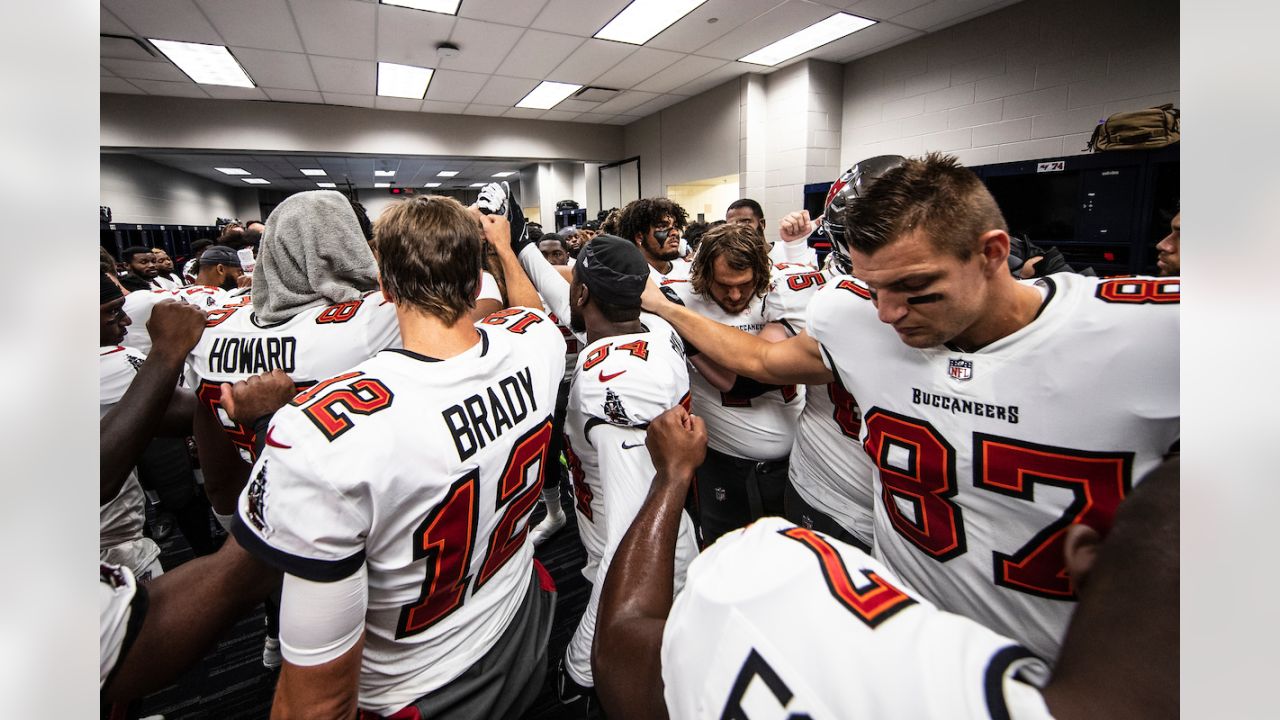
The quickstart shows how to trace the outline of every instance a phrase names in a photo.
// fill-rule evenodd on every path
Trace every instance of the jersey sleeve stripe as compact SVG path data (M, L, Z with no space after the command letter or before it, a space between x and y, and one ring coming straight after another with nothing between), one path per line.
M346 558L334 560L324 560L297 556L269 545L245 525L238 511L232 525L232 533L241 546L256 558L288 574L315 582L334 582L348 577L355 572L365 563L366 555L363 549Z
M985 671L984 686L989 715L994 720L1012 720L1004 694L1004 681L1009 668L1018 661L1037 658L1035 654L1025 647L1018 645L1011 645L1001 649L992 656Z

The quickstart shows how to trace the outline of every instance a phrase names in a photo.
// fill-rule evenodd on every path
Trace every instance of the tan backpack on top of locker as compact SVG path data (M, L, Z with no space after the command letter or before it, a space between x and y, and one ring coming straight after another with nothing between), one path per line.
M1116 113L1097 125L1085 149L1094 152L1124 149L1142 149L1163 147L1180 140L1179 110L1170 103L1142 110Z

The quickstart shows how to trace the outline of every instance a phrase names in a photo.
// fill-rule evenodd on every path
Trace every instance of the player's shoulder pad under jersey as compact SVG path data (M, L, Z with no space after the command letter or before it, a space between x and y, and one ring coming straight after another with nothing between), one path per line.
M775 265L764 300L763 308L765 322L803 323L807 307L815 292L826 284L828 278L824 273L806 265L784 263Z
M576 379L578 410L586 415L617 426L644 427L663 412L685 401L689 390L687 369L680 340L666 323L648 332L601 339L583 349L579 356Z
M292 449L295 444L309 442L327 446L344 437L357 426L371 426L368 418L392 406L396 397L393 389L375 373L367 371L366 365L375 361L377 357L350 370L317 382L296 395L287 405L275 414L265 441L265 447L286 450ZM362 434L361 441L368 442L381 434L373 432Z

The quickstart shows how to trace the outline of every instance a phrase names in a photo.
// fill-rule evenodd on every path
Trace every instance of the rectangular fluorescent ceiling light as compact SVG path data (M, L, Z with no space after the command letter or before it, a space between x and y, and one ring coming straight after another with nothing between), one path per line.
M237 176L250 174L249 172L241 168L225 167L217 167L216 170L227 175L232 175Z
M488 183L478 182L477 183L473 183L469 186L474 188L479 187L484 187Z
M300 171L303 175L308 176L324 176L328 173L322 169L301 169Z
M375 170L374 173L375 177L394 177L397 171L391 170Z
M642 45L704 3L706 0L634 0L593 36L596 38L638 45Z
M429 188L440 187L442 183L438 182L429 182L424 185L424 187Z
M838 13L777 41L740 59L739 61L761 65L773 66L838 39L875 24L876 21L845 13Z
M440 177L453 177L459 174L459 171L449 171L440 171L437 176Z
M581 85L548 81L543 81L517 103L515 107L539 109L550 109L562 101L582 87Z
M336 183L332 182L316 182L317 186L323 188L336 188Z
M508 177L512 175L516 174L517 171L504 171L502 172L494 173L491 177Z
M392 184L388 182L375 182L374 185L375 188L389 188Z
M254 83L225 46L163 40L149 38L147 39L181 70L196 83L202 84L251 88L255 87Z
M377 81L377 92L379 96L404 98L422 100L424 96L433 73L433 69L385 62L378 62Z
M381 0L382 4L452 15L456 15L461 0Z
M243 181L249 184L259 185L266 184L270 184L268 180L263 179L259 178L242 178Z

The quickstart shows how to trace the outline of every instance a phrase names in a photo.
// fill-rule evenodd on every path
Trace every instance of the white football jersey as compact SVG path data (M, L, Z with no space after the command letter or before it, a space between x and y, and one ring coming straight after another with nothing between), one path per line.
M690 381L694 411L706 421L709 447L731 456L761 461L778 460L787 456L793 444L797 420L804 404L804 388L790 385L748 398L720 391L695 370L691 372ZM759 333L766 323L763 298L754 298L745 310L736 314L728 314L712 300L695 293L690 284L681 283L670 286L681 303L703 317L734 327L754 335Z
M580 355L569 397L565 426L565 447L573 486L579 533L588 559L582 573L593 585L589 602L566 652L569 673L581 685L592 686L591 651L600 592L610 559L643 502L655 473L645 442L647 426L657 416L678 404L689 404L689 380L681 340L669 324L655 315L641 314L645 332L603 338L587 346ZM676 562L677 592L682 583L685 567L699 551L692 521L686 514L682 519Z
M724 535L690 565L684 592L676 598L663 633L661 660L666 705L673 720L692 718L910 718L914 720L966 718L1051 718L1039 690L1047 678L1048 668L1026 648L965 617L941 611L909 588L890 570L861 550L772 516Z
M863 413L862 442L875 464L875 552L901 577L942 608L966 615L1034 649L1041 657L1055 658L1076 599L1062 561L1065 527L1078 521L1104 529L1131 485L1155 468L1179 438L1179 278L1094 278L1064 273L1026 282L1046 295L1041 312L1028 326L969 354L942 346L917 350L902 343L891 326L882 323L865 287L848 278L828 282L809 305L809 332L822 346L824 356L860 403Z
M292 575L314 581L341 580L367 565L368 599L359 693L360 707L386 716L455 678L491 649L522 605L532 574L533 547L527 538L527 518L539 498L564 347L560 333L542 311L514 307L477 322L481 340L459 356L440 361L405 350L388 350L312 387L276 413L261 456L241 497L233 532L246 549Z
M159 558L161 550L153 540L144 536L145 498L136 470L132 470L115 498L100 507L100 557L105 562L127 566L139 578L144 580L162 574ZM106 415L124 396L145 359L144 355L132 349L121 346L100 347L100 418Z
M669 272L664 274L650 264L650 277L656 285L663 286L684 283L688 282L691 269L691 261L682 258L678 258L671 261L672 267Z
M568 382L572 377L581 348L581 344L576 334L571 331L568 317L561 318L544 302L544 310L560 331L566 343L565 364L565 371L561 382Z
M207 311L248 295L248 289L238 289L234 291L227 291L209 286L193 285L174 290L131 291L126 297L123 310L129 316L131 323L122 342L124 346L135 349L144 354L150 354L152 344L147 323L156 304L165 300L174 299L189 303Z
M202 404L211 409L230 438L247 462L252 462L254 435L252 429L230 419L222 408L220 383L238 381L276 369L283 369L301 389L339 373L371 357L381 349L400 346L399 329L393 304L386 300L380 291L373 291L354 301L304 310L284 322L273 324L260 323L255 318L250 295L243 295L232 302L209 310L205 333L188 358L188 381Z
M872 542L872 481L873 465L858 440L861 423L861 414L854 396L838 381L826 384L806 386L804 409L800 414L789 466L789 480L799 496L813 508L820 510L869 547ZM830 270L816 271L807 265L776 265L764 305L765 322L780 322L792 336L798 334L807 328L807 308L815 293L836 274Z
M100 690L117 664L126 641L131 620L136 612L145 613L145 604L135 608L135 599L139 594L138 582L128 567L106 563L100 563L98 594L100 614ZM134 624L139 624L140 618Z

